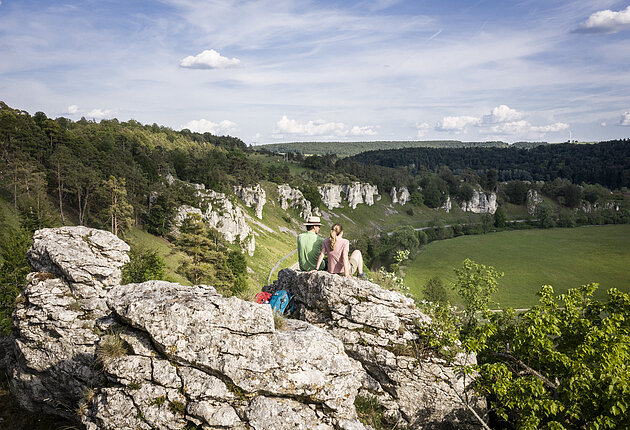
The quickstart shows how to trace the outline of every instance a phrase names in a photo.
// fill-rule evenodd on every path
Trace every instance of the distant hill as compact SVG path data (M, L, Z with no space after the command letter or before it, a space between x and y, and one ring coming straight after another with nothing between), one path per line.
M358 142L296 142L269 144L254 146L251 148L258 151L266 150L278 153L299 153L307 155L318 155L335 154L339 157L345 157L355 155L363 152L375 150L389 150L407 148L507 148L509 144L499 141L477 142L465 142L453 140L437 140L435 141L380 141ZM530 143L530 145L536 145L545 144L544 142Z

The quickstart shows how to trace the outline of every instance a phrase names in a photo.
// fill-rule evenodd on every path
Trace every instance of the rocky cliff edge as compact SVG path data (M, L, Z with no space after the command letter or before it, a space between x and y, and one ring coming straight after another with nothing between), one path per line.
M363 429L354 405L356 395L379 397L389 421L414 428L477 427L455 391L465 391L466 381L442 360L399 353L416 338L414 326L416 319L425 318L413 305L410 299L366 281L349 280L324 273L311 274L287 270L281 271L278 281L267 289L286 288L295 294L297 318L276 322L269 306L221 296L211 286L186 286L160 281L120 286L120 269L127 260L127 245L109 233L81 227L38 230L29 258L33 268L14 315L14 333L9 342L8 366L12 390L21 405L30 410L63 415L86 429L181 429L185 427L252 429ZM481 408L478 401L471 406Z

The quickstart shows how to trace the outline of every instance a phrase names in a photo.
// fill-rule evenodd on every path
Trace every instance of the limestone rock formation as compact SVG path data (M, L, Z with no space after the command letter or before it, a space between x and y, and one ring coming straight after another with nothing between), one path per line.
M262 220L262 214L264 206L266 203L266 193L264 189L263 190L259 183L252 187L235 186L233 189L236 195L242 200L244 204L248 207L254 208L256 217Z
M483 192L480 187L473 191L473 195L470 201L461 202L460 206L463 211L477 213L485 213L494 214L496 211L498 206L496 193L492 192L488 193Z
M446 201L440 208L440 209L444 209L447 213L449 213L452 207L452 203L451 198L452 197L448 196Z
M174 220L175 225L179 226L189 213L198 213L206 223L211 227L219 231L228 242L233 243L238 241L251 257L255 250L255 238L252 230L247 223L244 211L237 205L233 204L231 200L224 194L210 190L206 190L204 184L191 184L196 189L195 194L199 201L199 207L195 207L183 205L178 208Z
M14 318L15 337L0 343L0 349L9 350L8 364L13 392L21 405L29 410L62 415L86 429L181 429L195 424L199 428L360 430L366 428L358 421L354 401L357 395L378 396L390 420L411 428L475 428L466 409L454 393L464 394L468 381L439 357L415 354L420 340L417 324L428 321L411 299L371 283L319 272L312 274L284 269L271 289L285 288L295 295L297 317L277 326L270 307L232 297L224 298L211 286L184 286L163 281L151 281L140 284L120 285L120 268L127 260L127 245L109 233L81 227L39 230L28 256L34 270L18 303ZM473 361L475 357L460 355L457 362ZM470 407L482 407L475 400ZM0 355L0 365L8 362Z
M18 298L14 319L14 331L16 337L13 343L12 360L9 368L13 393L22 405L32 411L63 415L67 418L76 418L73 405L78 405L86 392L98 382L99 374L94 365L94 357L99 339L96 320L110 313L106 303L106 297L109 291L120 283L122 266L127 262L128 245L109 232L82 227L64 227L56 229L45 229L35 232L33 245L27 255L34 272L28 275L28 285Z
M398 202L397 191L396 187L392 187L392 188L390 192L390 196L393 204L397 204Z
M360 430L365 428L357 419L354 400L360 384L356 363L345 354L343 343L321 328L300 320L286 320L282 328L276 328L270 307L234 298L224 298L209 286L184 286L162 281L150 281L142 284L120 285L120 266L127 261L128 246L111 234L81 227L38 230L29 258L34 268L45 271L31 273L15 314L16 337L7 341L12 388L19 403L29 410L61 415L88 429L180 429L192 424L205 428L264 429L333 429Z
M88 429L116 429L128 426L143 428L182 428L188 422L219 428L294 428L280 419L284 414L303 421L314 428L343 428L342 422L351 422L359 429L353 402L359 384L352 362L344 353L342 343L323 330L302 321L287 320L282 330L276 329L270 307L234 298L224 298L209 286L188 287L161 281L150 281L145 283L120 286L112 290L108 300L123 339L130 345L130 351L107 362L103 372L110 384L97 391L87 406L83 421ZM118 412L113 414L110 407L113 398ZM268 407L276 411L276 416L263 409Z
M526 205L528 214L533 215L535 214L536 208L539 204L543 202L543 201L542 197L540 197L537 191L532 189L531 189L527 191Z
M334 184L324 184L318 187L318 189L322 199L322 203L330 210L342 207L343 198L342 198L341 194L343 190L343 186Z
M289 208L293 208L300 211L300 216L304 221L313 214L319 214L318 210L312 211L311 208L311 202L305 198L300 190L292 188L288 184L278 185L279 201L283 210L287 210Z
M348 185L324 184L318 187L324 205L330 210L341 207L345 196L345 200L352 209L355 209L358 204L364 203L370 206L374 204L375 200L380 200L377 186L367 183L354 182ZM344 197L341 196L343 192Z
M392 187L390 194L392 201L393 204L399 204L404 205L408 202L410 198L410 194L407 188L408 187L401 187L399 191L395 188L397 187Z
M592 204L590 202L583 200L580 208L575 210L580 210L586 213L590 213L594 211L601 210L609 210L620 211L620 206L616 202L610 201L601 203L599 202Z
M347 354L359 362L363 368L362 393L377 396L386 409L388 418L402 427L419 428L477 428L479 423L475 420L459 396L466 392L470 381L441 359L420 353L421 340L417 324L429 322L429 318L416 308L412 299L393 291L385 290L368 281L352 280L322 272L312 274L285 269L278 273L278 281L264 289L271 292L282 288L293 294L299 318L324 328L343 342ZM476 361L473 355L459 354L455 364L471 364ZM470 406L480 411L484 410L484 401L472 396Z

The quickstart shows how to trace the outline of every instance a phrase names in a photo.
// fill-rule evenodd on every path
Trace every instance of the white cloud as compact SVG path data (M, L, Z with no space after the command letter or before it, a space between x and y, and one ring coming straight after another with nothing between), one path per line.
M531 126L530 128L532 132L537 133L543 133L543 134L551 132L556 132L564 130L569 129L569 124L558 122L556 123L544 126Z
M593 13L586 21L579 25L576 31L584 33L613 33L630 28L630 5L625 9L620 11L604 10Z
M372 136L377 134L377 132L373 129L376 127L370 126L353 126L351 130L349 131L349 135L354 136Z
M505 135L509 135L522 134L527 132L531 128L531 124L523 119L518 121L506 122L491 126L487 129L483 130L482 133L488 134Z
M490 114L483 117L483 122L488 124L492 124L510 122L514 122L520 120L523 116L523 114L511 108L506 105L500 105L500 106L493 108Z
M208 132L215 135L223 135L237 130L237 124L229 120L223 120L217 123L204 119L194 120L187 122L184 127L194 132L203 133Z
M67 113L72 114L76 114L78 111L78 106L76 105L71 105L67 107Z
M352 126L350 128L341 122L328 122L324 120L311 120L307 122L301 122L296 120L290 119L285 115L277 123L277 129L273 132L277 134L281 133L286 134L305 136L334 137L357 136L372 136L378 134L375 130L376 126Z
M188 56L181 60L179 67L195 69L223 69L237 66L240 64L240 60L236 58L228 58L223 56L216 51L212 49L210 50L206 50L195 56Z
M436 124L435 130L440 131L460 131L464 130L467 126L472 125L478 125L480 122L479 118L471 116L446 116L440 121Z
M630 126L630 112L624 112L621 116L619 121L619 125L624 126Z
M417 135L417 137L423 137L426 133L426 132L430 130L431 126L427 123L426 122L422 123L416 123Z
M95 108L97 109L93 109L85 114L85 116L89 118L99 119L110 118L116 115L116 109L105 109Z
M601 124L599 124L603 127L606 127L607 125L607 123L605 122L601 122Z

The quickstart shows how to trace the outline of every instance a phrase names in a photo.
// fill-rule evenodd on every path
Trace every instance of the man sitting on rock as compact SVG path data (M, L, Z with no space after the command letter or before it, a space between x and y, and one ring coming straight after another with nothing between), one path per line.
M300 270L305 271L315 270L316 266L316 263L320 254L323 241L322 237L318 235L321 225L320 217L316 216L309 216L304 225L305 225L307 231L298 235L297 240L298 257ZM325 270L325 264L323 261L320 266L320 270Z

